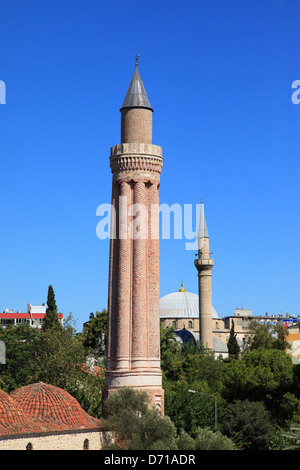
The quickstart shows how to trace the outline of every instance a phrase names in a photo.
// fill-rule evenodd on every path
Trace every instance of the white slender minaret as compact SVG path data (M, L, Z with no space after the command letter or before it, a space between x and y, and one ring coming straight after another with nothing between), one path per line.
M211 272L214 264L214 260L210 258L209 245L209 237L204 212L204 206L201 199L200 214L200 218L198 234L198 258L194 261L198 272L199 311L199 338L205 348L213 349L212 338L212 297L211 276Z

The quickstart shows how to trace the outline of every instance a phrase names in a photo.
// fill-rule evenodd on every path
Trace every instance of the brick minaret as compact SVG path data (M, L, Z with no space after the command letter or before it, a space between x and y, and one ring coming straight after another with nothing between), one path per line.
M209 238L204 212L204 207L201 200L200 213L200 218L198 236L198 259L195 260L195 265L197 269L198 273L199 308L199 338L203 345L203 346L212 350L213 349L212 336L212 297L211 276L211 272L214 264L214 260L210 258L209 245Z
M112 214L109 270L107 371L105 380L104 401L110 393L121 387L131 387L147 392L153 405L159 406L164 412L164 396L160 363L159 263L159 185L163 159L161 147L152 144L152 116L153 112L136 63L135 70L121 110L121 144L111 147L110 165L112 173Z

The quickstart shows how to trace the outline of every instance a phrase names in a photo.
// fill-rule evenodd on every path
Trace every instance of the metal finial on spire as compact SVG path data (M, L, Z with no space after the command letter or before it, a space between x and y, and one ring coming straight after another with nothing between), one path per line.
M136 60L135 65L138 66L139 66L139 59L140 55L138 53L136 56Z

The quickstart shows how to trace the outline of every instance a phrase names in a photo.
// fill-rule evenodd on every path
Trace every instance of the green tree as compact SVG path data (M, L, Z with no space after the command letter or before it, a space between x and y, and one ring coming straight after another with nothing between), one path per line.
M106 350L107 340L107 333L108 317L108 313L106 309L103 309L101 312L97 311L95 315L91 314L90 321L86 323L83 329L83 340L84 346L88 349L90 349L98 355L104 354Z
M188 383L182 382L167 383L165 390L165 414L170 417L176 428L178 433L184 431L195 439L198 428L208 428L214 431L215 427L215 402L214 398L203 394L212 395L207 383L203 380ZM217 396L217 414L220 415L224 406L224 400ZM193 389L201 393L190 393L188 389Z
M81 333L77 333L77 329L76 320L72 314L71 311L68 316L64 317L63 322L63 329L65 330L69 330L71 335L74 336L78 335L80 336L83 334Z
M227 436L232 437L236 444L240 444L242 449L261 450L268 450L275 435L276 431L272 424L269 412L265 408L263 404L246 400L243 401L237 400L226 407L222 417L221 428L221 432Z
M70 330L50 328L45 331L43 329L41 338L42 342L42 346L36 358L38 369L38 380L69 390L75 384L81 371L86 359L84 348L79 338L73 337Z
M296 363L298 364L294 364L294 368L293 373L294 371L293 378L293 384L292 391L300 400L300 363ZM299 421L300 423L300 419L299 417Z
M0 340L4 342L6 347L6 364L0 364L1 387L8 393L10 393L19 387L35 382L38 375L38 366L36 358L42 348L41 333L37 328L33 328L27 323L23 323L19 325L7 325L6 328L0 327Z
M88 372L84 366L86 362L86 352L80 336L74 334L72 328L48 329L46 331L33 328L26 322L17 326L10 325L5 329L0 326L0 339L6 344L6 364L0 364L0 388L9 393L22 386L41 381L60 387L66 390L79 401L83 409L93 416L101 417L101 397L104 386L104 367L93 373Z
M195 440L185 431L183 430L182 429L176 438L176 450L183 450L187 451L191 450L195 450Z
M195 434L195 437L191 437L187 432L181 431L178 435L176 439L176 449L179 450L238 450L233 440L224 435L220 433L220 431L215 432L208 428L202 428L198 427Z
M198 391L212 395L219 395L221 389L224 370L224 365L220 356L216 359L211 351L204 348L201 342L191 343L180 343L174 339L174 328L166 328L161 330L161 364L163 375L163 386L165 393L165 414L169 416L176 427L177 432L184 431L195 437L198 427L209 427L214 430L214 400L200 395L195 396L188 392L188 389L194 389ZM218 408L222 408L224 400L218 397Z
M81 406L87 413L96 418L102 418L102 392L104 388L105 376L105 371L104 367L100 367L99 370L93 373L86 371L81 370L78 374L78 378L76 382L73 381L72 385L68 389L69 393L77 399Z
M48 288L47 305L46 313L45 317L43 321L43 330L45 331L51 329L61 329L61 325L58 318L57 306L56 305L54 290L51 284Z
M232 402L239 399L259 402L263 403L273 416L279 423L283 423L287 420L292 419L293 415L297 408L298 399L292 394L288 392L293 388L294 378L294 367L291 357L283 351L277 350L255 349L249 353L244 355L237 361L232 361L226 364L224 373L222 394L225 400Z
M186 344L183 346L181 355L182 359L183 378L187 383L192 384L195 382L206 382L211 394L215 394L220 388L223 378L224 369L222 357L215 358L213 351L207 349L202 346L201 342L197 342L196 345Z
M219 431L215 432L208 428L202 428L198 427L195 434L194 438L184 431L181 432L176 439L176 449L179 450L220 450L236 450L235 443L231 439L226 436L221 434Z
M174 328L169 328L161 329L161 367L163 374L163 383L165 387L168 382L182 382L191 383L197 381L206 381L210 388L219 389L222 378L223 370L223 360L219 357L216 359L213 352L204 348L201 342L197 341L196 344L190 343L181 343L177 341Z
M247 348L251 351L255 349L276 349L284 351L288 350L291 347L289 342L287 340L288 335L288 331L282 323L262 323L256 320L251 320L249 327L249 333L246 338L246 344Z
M230 358L237 359L239 356L240 352L240 348L238 344L234 328L234 322L232 321L229 338L227 343L228 349L228 353Z
M195 450L236 450L236 446L232 440L218 431L214 433L211 429L205 428L199 428L196 435L195 442Z
M137 450L166 450L171 449L175 446L176 431L175 427L170 418L162 416L159 410L149 408L149 399L146 393L137 391L131 388L125 388L113 393L105 402L105 410L106 420L101 421L105 428L112 433L112 441L105 447L110 449Z
M161 366L163 377L163 384L170 380L171 381L176 381L182 379L183 372L182 367L182 359L180 355L181 347L178 341L176 341L175 329L172 326L167 328L160 328L160 337L161 359Z

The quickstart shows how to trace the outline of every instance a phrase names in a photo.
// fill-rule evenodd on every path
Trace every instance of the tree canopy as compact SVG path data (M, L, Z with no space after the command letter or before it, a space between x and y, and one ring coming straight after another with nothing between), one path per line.
M90 321L85 324L83 331L83 339L84 345L87 349L91 349L95 354L100 355L105 354L106 347L107 343L107 329L108 313L106 309L103 309L101 312L97 311L95 315L90 313Z
M249 327L249 333L246 338L246 345L250 351L261 348L266 349L276 349L280 350L285 351L289 350L291 346L287 339L289 332L282 323L278 322L273 323L273 322L262 323L257 320L251 320Z
M173 448L176 435L176 429L170 418L162 416L159 410L153 408L149 408L149 398L145 392L139 392L131 388L125 388L112 393L105 403L105 408L107 417L106 421L102 421L102 425L112 432L112 440L106 448L110 449L135 450L163 450Z

